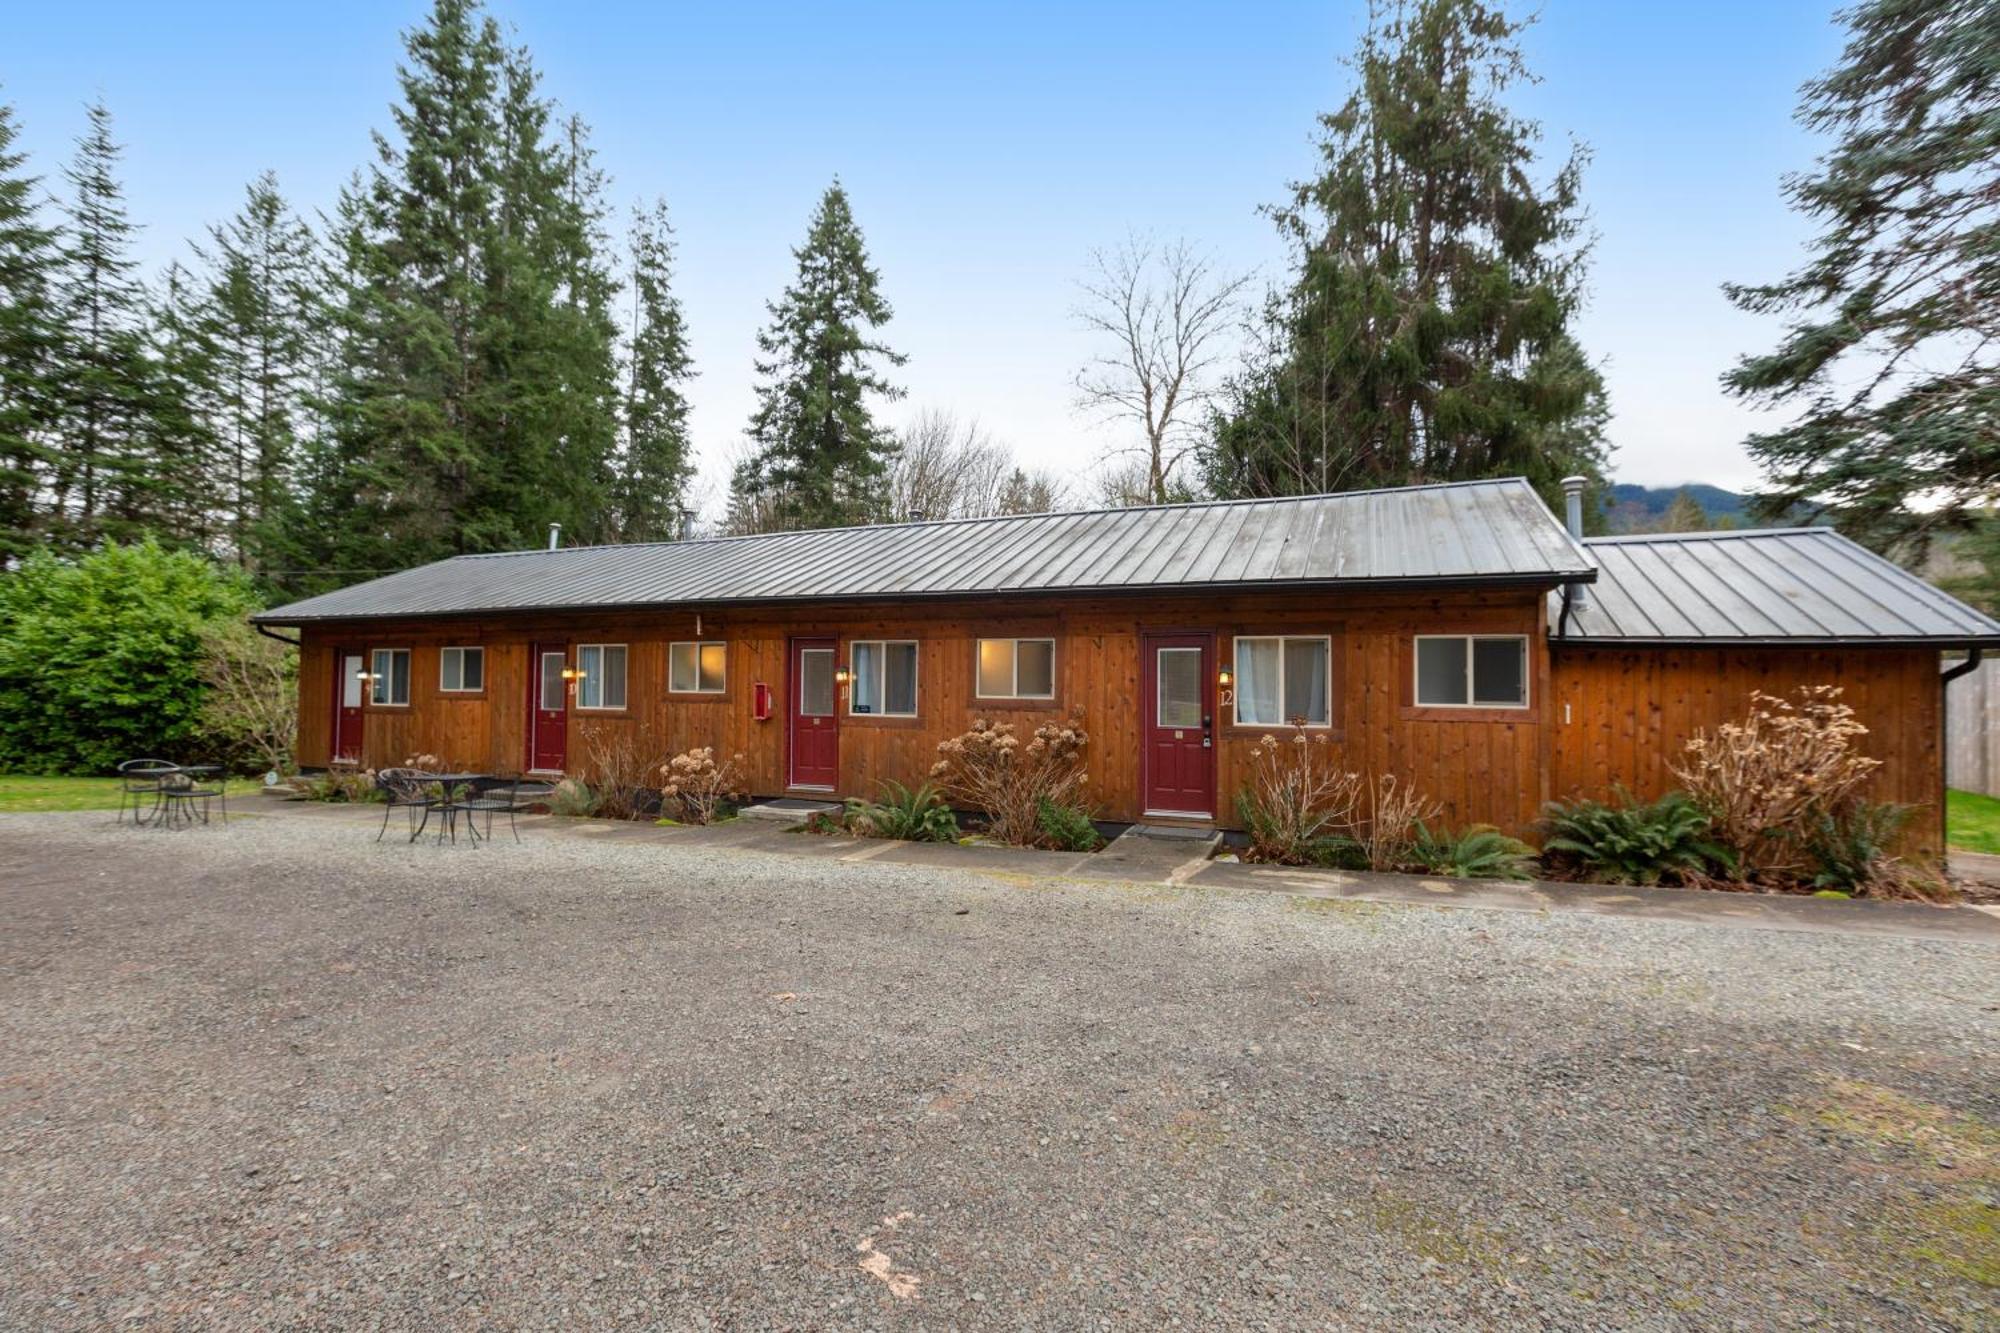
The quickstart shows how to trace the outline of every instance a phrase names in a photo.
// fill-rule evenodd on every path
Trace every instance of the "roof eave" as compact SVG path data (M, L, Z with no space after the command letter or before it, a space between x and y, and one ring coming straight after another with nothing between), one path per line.
M1215 581L1177 584L1099 585L1056 588L1021 587L867 594L703 598L656 601L471 607L445 610L343 612L327 615L291 615L282 607L252 614L250 623L291 626L394 620L458 619L473 617L661 611L681 607L742 606L795 606L822 603L849 603L972 600L1028 595L1042 597L1137 596L1221 592L1278 592L1423 590L1441 588L1512 588L1549 590L1566 584L1596 582L1598 571L1594 566L1582 569L1482 575L1406 576L1372 579Z
M1550 643L1554 646L1605 648L1641 647L1778 648L1923 648L1940 650L2000 647L2000 634L1943 636L1706 636L1673 636L1669 637L1556 635L1550 634Z

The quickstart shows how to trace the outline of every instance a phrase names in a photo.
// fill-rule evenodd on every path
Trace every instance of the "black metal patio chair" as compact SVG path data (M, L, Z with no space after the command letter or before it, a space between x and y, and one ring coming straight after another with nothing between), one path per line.
M159 814L163 803L160 796L161 779L176 771L176 766L168 761L150 758L135 758L117 764L119 802L116 820L122 823L129 808L135 825L144 824ZM148 807L143 815L141 807Z
M468 813L468 828L472 829L472 815L484 814L484 837L490 841L493 817L499 813L507 813L510 832L515 842L519 842L516 819L523 805L546 800L553 792L553 787L545 783L526 781L518 776L491 781L472 797L455 803L455 809Z
M177 768L159 778L158 791L161 808L156 820L168 828L184 823L191 824L198 818L203 825L210 823L211 802L222 802L222 823L227 824L226 795L226 772L218 765L199 765Z
M425 832L431 813L444 803L434 778L422 770L411 768L385 768L377 771L375 781L385 800L384 821L375 841L381 841L396 808L405 809L411 826L409 841L413 842Z

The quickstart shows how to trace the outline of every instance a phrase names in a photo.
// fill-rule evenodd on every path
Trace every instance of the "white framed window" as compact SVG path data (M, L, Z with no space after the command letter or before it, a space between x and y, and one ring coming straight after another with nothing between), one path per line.
M578 709L620 710L626 708L627 690L627 647L621 644L592 644L577 646L577 665L576 700Z
M1234 640L1235 694L1235 720L1239 725L1282 726L1301 720L1309 727L1330 726L1331 708L1331 636L1239 636Z
M975 697L991 699L1054 699L1054 638L980 638L976 645Z
M483 647L444 647L440 654L440 690L447 693L476 692L483 690Z
M676 693L721 693L725 690L727 652L725 643L714 641L698 642L674 642L669 645L669 691Z
M1415 636L1414 700L1421 707L1524 708L1528 706L1528 638L1520 635Z
M377 649L371 652L370 703L377 706L407 706L410 702L410 649Z
M896 717L913 717L917 715L917 681L918 643L913 640L851 641L849 648L851 675L849 699L849 714Z

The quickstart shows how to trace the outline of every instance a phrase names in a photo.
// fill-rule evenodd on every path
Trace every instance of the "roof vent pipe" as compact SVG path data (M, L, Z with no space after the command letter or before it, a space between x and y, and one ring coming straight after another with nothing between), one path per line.
M553 551L558 549L561 526L560 522L551 522L549 526L549 532L547 549Z
M1584 537L1583 508L1584 490L1588 480L1580 475L1571 475L1562 479L1561 484L1565 495L1566 527L1572 538L1581 543ZM1588 601L1588 584L1578 582L1568 585L1569 599L1572 606L1581 606Z
M908 512L907 521L914 523L921 523L927 520L927 512L921 509L913 509Z

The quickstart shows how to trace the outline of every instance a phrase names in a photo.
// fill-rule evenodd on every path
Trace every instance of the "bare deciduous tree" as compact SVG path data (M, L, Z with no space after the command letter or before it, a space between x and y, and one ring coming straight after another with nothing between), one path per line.
M1092 273L1080 284L1084 298L1075 313L1086 329L1113 343L1115 349L1095 358L1076 375L1077 406L1106 420L1137 425L1142 441L1113 450L1140 456L1148 502L1165 503L1174 495L1175 470L1196 447L1195 429L1198 412L1219 390L1215 369L1223 351L1219 340L1235 325L1238 299L1249 278L1218 273L1211 260L1182 240L1163 245L1132 236L1117 250L1092 252Z
M210 733L256 754L260 760L281 774L291 772L298 727L297 656L293 648L252 631L247 625L230 624L215 631L205 642L200 674L207 689L203 704L203 721Z
M1002 514L1040 512L1059 506L1066 490L1060 480L1049 473L1027 471L1016 464L1010 451L973 421L962 422L949 410L927 409L918 413L898 434L899 450L889 470L890 514L895 521L907 521L918 515L933 519L987 517Z

